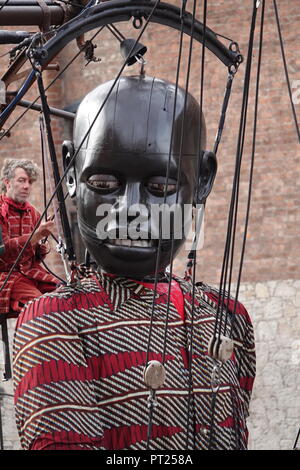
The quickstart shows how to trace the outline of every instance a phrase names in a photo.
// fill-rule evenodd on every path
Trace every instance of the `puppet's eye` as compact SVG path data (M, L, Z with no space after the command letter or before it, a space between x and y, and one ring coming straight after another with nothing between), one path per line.
M164 196L165 192L169 195L174 193L176 190L176 181L172 179L168 178L168 183L166 186L166 178L164 177L154 177L149 180L148 179L147 185L146 185L149 191L155 195L162 197Z
M90 176L87 180L87 184L95 189L108 191L112 191L116 189L120 186L120 182L116 177L112 175L100 174Z

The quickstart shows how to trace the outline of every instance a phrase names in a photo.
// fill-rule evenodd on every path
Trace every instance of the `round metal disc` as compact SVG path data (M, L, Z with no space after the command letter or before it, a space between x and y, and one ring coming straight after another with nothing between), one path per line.
M166 374L164 366L160 362L156 360L151 360L148 364L144 371L144 380L146 385L150 388L155 390L159 388L164 384L166 376Z

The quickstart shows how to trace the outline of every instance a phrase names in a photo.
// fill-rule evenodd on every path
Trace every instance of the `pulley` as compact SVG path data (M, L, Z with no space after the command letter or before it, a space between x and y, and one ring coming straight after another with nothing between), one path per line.
M140 43L136 43L136 39L127 38L129 39L124 39L120 44L120 49L122 57L127 60L126 62L128 66L130 66L137 62L137 60L142 58L142 57L147 51L147 47Z
M223 335L218 336L214 335L210 340L208 346L208 355L214 359L219 360L223 362L225 362L230 359L233 353L234 349L234 344L233 340Z

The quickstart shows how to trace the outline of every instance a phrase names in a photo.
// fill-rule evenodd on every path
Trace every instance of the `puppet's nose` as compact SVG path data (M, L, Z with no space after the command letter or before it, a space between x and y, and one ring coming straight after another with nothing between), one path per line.
M127 216L131 216L134 211L138 205L142 205L141 190L141 183L131 183L126 185L126 189L124 195L119 198L117 204L115 208L120 215L126 214Z
M141 191L141 186L139 182L135 184L128 184L125 191L124 195L118 198L118 202L114 205L114 210L117 214L118 226L119 231L121 232L129 227L134 231L138 229L139 231L144 232L148 234L148 224L149 214L148 207L142 202ZM132 238L136 238L135 234ZM129 233L129 236L133 235Z

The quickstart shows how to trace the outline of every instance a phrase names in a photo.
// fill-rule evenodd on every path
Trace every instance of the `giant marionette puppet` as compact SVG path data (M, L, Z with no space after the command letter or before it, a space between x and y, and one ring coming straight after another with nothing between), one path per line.
M212 188L217 166L214 154L205 151L205 125L198 104L192 96L164 81L142 76L119 79L78 153L73 170L68 173L68 190L77 197L78 223L83 241L98 271L29 303L18 319L14 350L15 397L17 424L23 449L180 449L244 449L248 446L246 421L255 367L253 332L249 316L241 304L226 303L229 310L224 331L232 329L231 341L213 339L219 293L201 283L194 285L188 280L170 277L166 269L184 242L191 218L173 213L169 235L161 232L162 217L155 217L151 208L164 204L181 208L204 203ZM105 83L88 94L79 106L74 127L74 142L64 142L64 153L68 160L78 148L110 90L111 83ZM138 219L138 230L133 230L134 224ZM184 231L178 230L178 219Z

